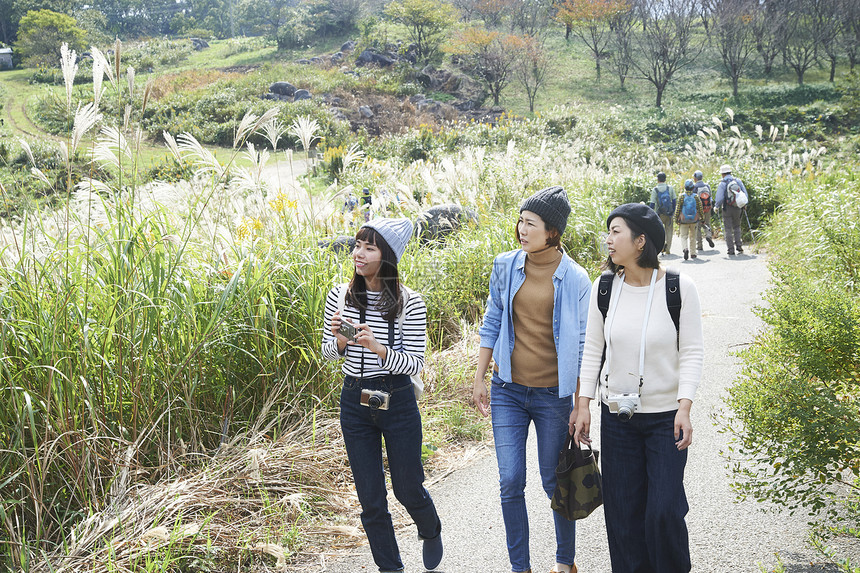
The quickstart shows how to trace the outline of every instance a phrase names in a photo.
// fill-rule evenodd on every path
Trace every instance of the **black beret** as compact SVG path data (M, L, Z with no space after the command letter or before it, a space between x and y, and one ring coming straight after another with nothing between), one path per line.
M619 206L612 211L608 217L606 222L608 230L611 221L616 217L621 217L628 221L632 222L643 230L649 241L651 241L658 252L663 249L665 242L665 230L663 224L655 211L651 208L643 203L628 203Z

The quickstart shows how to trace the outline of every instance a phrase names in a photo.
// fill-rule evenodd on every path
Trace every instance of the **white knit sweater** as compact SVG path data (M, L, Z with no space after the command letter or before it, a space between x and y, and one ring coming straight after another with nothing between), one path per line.
M665 275L656 282L647 330L644 366L644 380L641 390L642 406L639 412L650 413L670 411L678 408L678 400L684 398L693 399L702 374L704 351L700 303L695 284L688 276L680 274L680 286L682 305L680 316L680 345L676 347L676 330L666 303ZM599 277L593 284L581 371L580 396L595 398L599 386L601 399L605 402L608 394L639 392L639 368L641 337L649 286L637 287L624 283L622 278L615 276L608 315L605 324L597 303ZM609 346L603 370L599 372L604 343L608 338ZM605 376L608 372L608 390Z

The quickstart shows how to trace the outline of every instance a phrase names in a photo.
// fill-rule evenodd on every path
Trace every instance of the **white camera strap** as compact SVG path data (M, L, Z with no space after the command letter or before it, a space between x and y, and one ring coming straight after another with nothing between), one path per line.
M647 328L649 321L655 287L658 273L658 269L653 269L648 294L641 332L639 359L639 386L638 391L641 398L641 388L644 382L645 352L647 333ZM605 377L607 394L609 393L608 378L608 374L611 361L612 347L609 340L611 333L618 304L623 288L624 277L622 276L621 284L616 295L612 297L611 306L609 314L609 326L606 337L606 373Z

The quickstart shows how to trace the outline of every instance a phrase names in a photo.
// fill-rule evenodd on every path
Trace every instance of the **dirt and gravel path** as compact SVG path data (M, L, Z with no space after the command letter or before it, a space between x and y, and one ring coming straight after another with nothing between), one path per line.
M780 559L787 573L837 572L837 567L825 563L807 544L806 517L792 516L752 501L737 503L720 451L726 444L724 434L719 433L724 393L739 371L739 359L732 353L749 343L761 323L751 309L761 302L761 293L768 287L769 277L765 255L747 252L743 255L728 258L724 243L717 241L715 249L706 249L696 261L685 261L676 255L663 262L693 276L701 295L706 346L706 368L693 410L694 437L685 478L690 507L688 522L694 572L721 573L775 571ZM430 488L442 519L446 554L438 571L449 573L504 573L510 570L506 553L498 490L498 474L492 447L487 447L484 455ZM535 573L549 571L554 561L554 536L549 505L541 486L535 458L529 461L527 495L531 532L532 567ZM602 510L579 522L577 540L577 562L581 573L608 573L610 569ZM358 572L376 570L366 544L347 553L320 555L315 567L303 567L303 571ZM419 543L412 525L399 532L398 539L407 572L423 571ZM600 435L596 427L591 435Z

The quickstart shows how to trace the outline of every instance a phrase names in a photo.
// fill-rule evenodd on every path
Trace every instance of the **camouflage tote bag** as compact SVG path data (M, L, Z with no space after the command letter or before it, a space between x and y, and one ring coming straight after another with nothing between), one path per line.
M585 518L603 503L601 476L598 467L598 451L592 449L589 445L587 450L583 450L572 442L572 436L568 435L564 448L560 453L558 466L555 471L557 483L551 501L551 508L570 521Z

